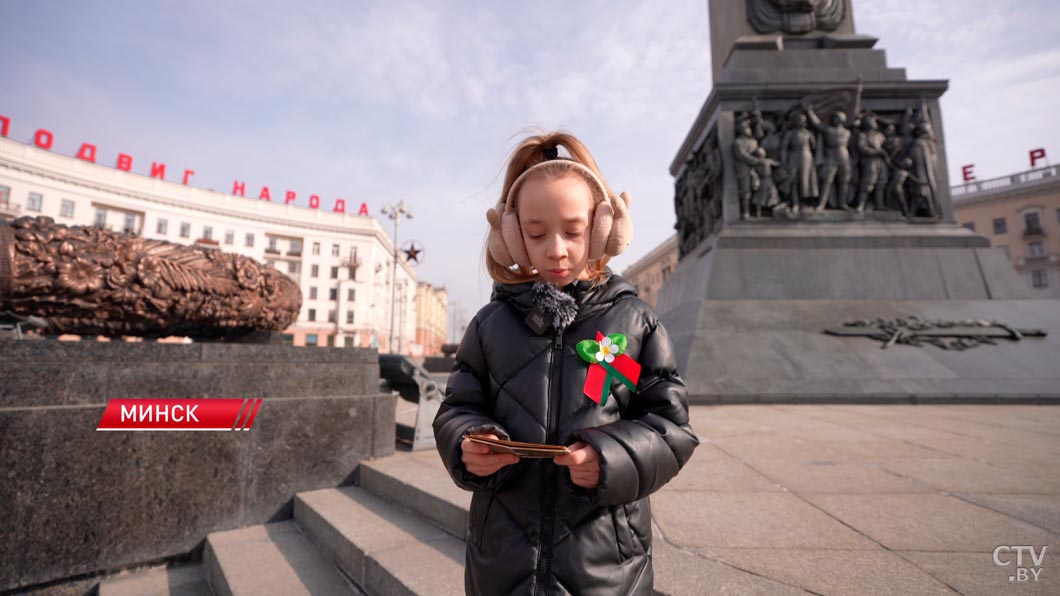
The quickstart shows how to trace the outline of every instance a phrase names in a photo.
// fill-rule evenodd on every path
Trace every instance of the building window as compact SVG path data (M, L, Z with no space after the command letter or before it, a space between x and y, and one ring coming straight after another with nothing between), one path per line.
M335 336L333 335L328 335L327 338L327 347L335 347Z
M186 222L181 222L180 227L180 231L179 236L182 238L190 238L191 230L190 223Z
M212 227L210 226L205 226L203 230L202 238L208 240L212 240Z
M335 244L337 245L332 245L332 252L331 250L332 257L338 257L340 249L339 245Z
M1045 255L1044 243L1040 242L1029 242L1028 247L1029 257L1041 257Z
M345 342L345 347L350 348L354 347L354 338L350 336L347 336L344 338Z
M316 321L316 309L312 308L311 307L308 311L308 317L309 321Z
M311 272L310 277L315 278L319 277L319 265L313 264L311 267Z
M10 187L6 186L0 186L0 208L10 208ZM1060 214L1060 211L1057 212Z
M302 249L301 240L291 240L289 247L289 253L293 253L299 255L301 254Z
M975 226L974 222L966 222L962 224L962 226L970 230L975 231Z
M26 207L27 211L41 212L42 208L42 195L39 193L31 192L28 196Z
M355 300L355 289L349 287L348 292L348 301L352 301L351 302Z
M253 247L255 238L253 233L247 233L245 236L245 246L248 247Z
M156 223L156 233L162 235L167 234L168 228L168 220L161 218L159 218Z
M1031 272L1032 276L1032 284L1034 288L1044 288L1048 287L1048 279L1046 270L1034 270Z
M296 261L288 261L288 273L292 274L296 274L300 271L298 266L300 264Z
M346 312L346 324L354 324L354 310L350 310Z
M320 243L318 242L314 242L312 246L312 254L315 255L319 255L320 253Z
M268 240L268 250L273 251L277 251L277 238L275 237L269 237Z
M331 267L330 276L331 279L337 279L338 277L338 267Z
M294 345L294 334L286 333L282 335L282 341L283 345L292 346Z
M1007 222L1006 218L1002 217L1003 218L997 218L993 220L993 226L995 234L1003 234L1007 233Z
M1027 232L1040 232L1042 227L1038 211L1032 211L1024 214L1025 225Z
M309 297L312 301L313 300L317 299L317 295L318 291L316 287L312 287L310 288Z
M338 292L337 288L331 288L329 291L329 300L334 301L338 300L337 299L337 292Z
M225 232L224 243L227 245L234 245L234 230L226 230Z
M61 216L70 218L74 217L75 204L74 201L67 199L63 199L61 203Z
M328 310L327 322L332 323L336 323L337 321L337 314L336 310Z
M95 214L94 223L95 227L100 228L105 227L107 214L106 209L102 208L97 208Z
M134 214L126 213L124 216L124 233L128 234L135 233L136 229L135 223L136 219Z
M316 346L318 342L318 338L317 334L306 334L306 346Z

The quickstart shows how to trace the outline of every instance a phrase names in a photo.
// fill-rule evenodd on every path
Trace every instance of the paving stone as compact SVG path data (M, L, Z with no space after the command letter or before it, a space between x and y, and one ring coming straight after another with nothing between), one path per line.
M1014 560L1009 566L997 566L993 562L991 553L953 553L900 551L896 553L952 587L964 596L1055 596L1060 593L1060 571L1057 564L1057 557L1050 547L1046 552L1037 581L1015 582L1008 579L1015 574L1015 555L1001 557L1001 561ZM1024 564L1030 568L1029 557L1024 557ZM1040 544L1035 546L1040 549Z
M786 438L772 433L759 433L759 434L735 437L725 437L716 439L712 442L725 452L740 460L752 462L759 459L814 460L848 459L847 455L822 445L797 438Z
M798 586L814 593L832 596L858 596L869 594L876 596L938 596L955 594L950 588L909 562L885 550L747 549L723 549L713 549L719 559L740 568L792 585Z
M1060 535L1060 498L1057 494L1043 495L1030 495L967 493L954 493L958 497L975 502L984 506L1004 513ZM1055 547L1060 551L1060 544Z
M654 589L656 594L668 596L700 596L706 594L721 596L741 596L751 594L758 596L805 596L809 593L801 589L766 577L762 577L695 553L677 548L667 543L657 533L653 542Z
M863 493L868 494L891 493L936 492L936 488L917 480L903 477L890 472L874 464L865 462L821 461L756 460L752 465L758 471L774 482L794 492L846 493L851 494Z
M850 495L807 493L804 497L851 527L877 541L888 549L960 552L990 552L998 544L1059 544L1058 536L1015 518L942 494L882 495Z
M791 493L721 493L668 491L663 490L652 497L653 519L670 542L681 547L818 548L875 549L877 545Z
M1060 476L1038 474L1009 466L997 465L961 458L885 461L880 463L881 467L896 474L916 479L942 490L953 492L962 492L1053 495L1060 495Z

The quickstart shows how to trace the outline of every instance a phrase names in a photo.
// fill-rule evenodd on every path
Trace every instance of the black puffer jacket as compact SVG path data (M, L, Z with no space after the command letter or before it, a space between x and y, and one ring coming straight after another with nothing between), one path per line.
M615 274L596 288L581 280L562 289L578 303L577 317L563 330L533 321L534 284L495 284L491 302L479 311L466 329L434 428L439 452L455 483L473 493L468 527L465 584L467 593L492 596L513 594L586 595L651 594L653 582L649 496L674 477L700 443L688 423L685 385L677 373L672 343L650 308L637 297L633 285ZM591 491L572 484L568 469L547 459L524 459L487 477L473 476L462 464L460 442L467 431L492 431L511 440L567 445L579 439L592 445L600 455L600 485ZM617 381L603 407L588 399L582 391L589 365L574 351L577 341L595 338L597 333L627 335L627 354L643 366L635 395Z

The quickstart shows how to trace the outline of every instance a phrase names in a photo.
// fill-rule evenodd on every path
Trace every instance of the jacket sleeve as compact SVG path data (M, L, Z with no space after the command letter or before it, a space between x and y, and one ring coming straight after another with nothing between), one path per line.
M492 401L489 393L488 374L479 336L479 315L475 316L469 325L456 354L454 366L447 382L444 399L433 422L436 445L442 460L454 482L464 490L488 490L498 486L514 466L507 466L490 476L480 477L470 473L462 462L461 443L464 435L470 432L479 433L494 433L505 440L511 438L506 430L492 419Z
M689 424L686 386L677 372L675 351L665 329L653 316L642 344L639 360L642 368L636 392L632 395L622 420L572 433L572 440L581 440L592 446L600 455L600 484L592 490L578 487L567 477L576 497L600 505L627 504L652 494L673 478L688 460L700 441Z

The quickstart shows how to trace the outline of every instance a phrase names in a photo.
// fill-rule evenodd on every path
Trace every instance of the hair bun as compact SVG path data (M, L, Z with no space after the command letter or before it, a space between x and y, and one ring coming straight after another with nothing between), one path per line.
M554 145L550 147L543 147L543 160L548 161L558 159L559 153L558 146Z

